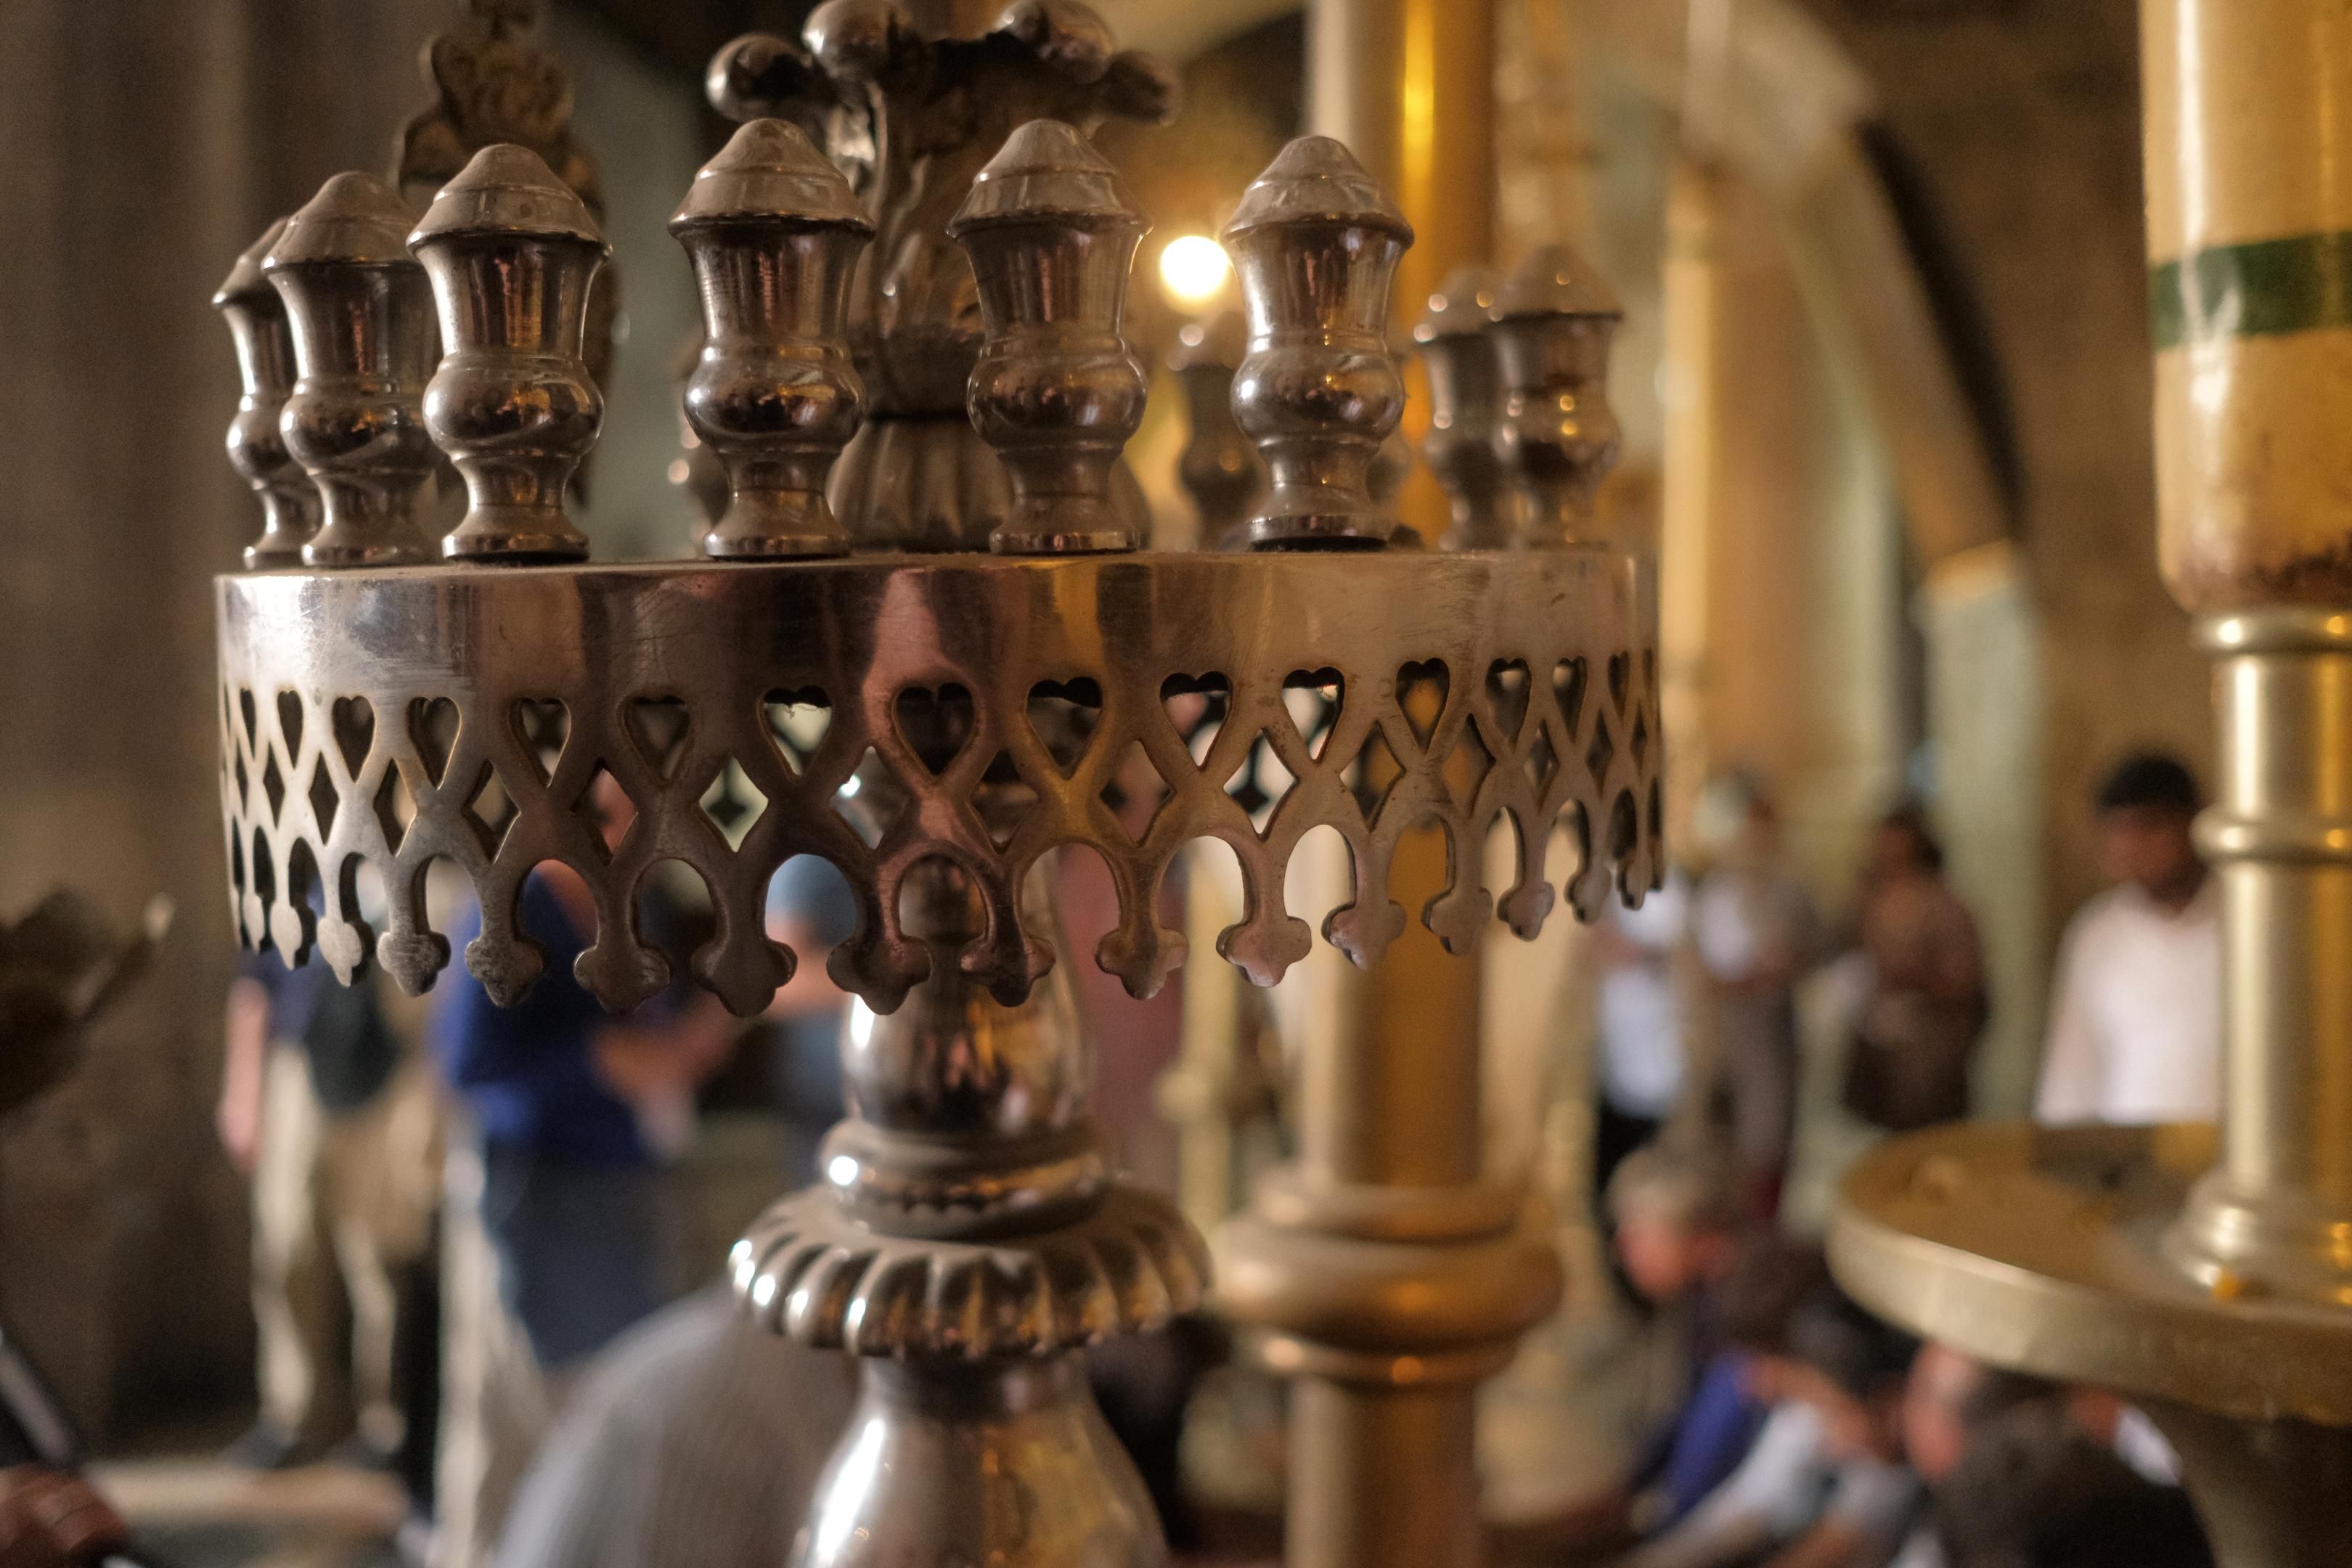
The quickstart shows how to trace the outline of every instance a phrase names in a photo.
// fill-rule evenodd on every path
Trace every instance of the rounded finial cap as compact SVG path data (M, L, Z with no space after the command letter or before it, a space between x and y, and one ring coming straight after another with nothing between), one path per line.
M1502 286L1496 304L1497 318L1554 315L1620 318L1622 310L1606 279L1580 255L1565 246L1545 246L1531 253Z
M211 300L215 310L256 300L275 300L276 291L262 275L262 264L290 220L283 216L273 221L256 241L241 253Z
M1493 269L1477 264L1455 268L1430 297L1425 312L1412 332L1416 341L1425 342L1449 337L1474 335L1498 318L1503 279Z
M1259 227L1309 223L1346 224L1382 229L1411 244L1413 232L1394 202L1342 143L1328 137L1307 136L1291 141L1247 189L1222 234L1226 239Z
M747 218L784 219L813 226L840 226L870 234L874 228L842 172L823 155L799 128L785 121L769 118L751 121L740 128L719 153L701 168L667 226L674 235L704 225Z
M486 146L435 195L425 213L406 239L411 247L441 239L474 236L503 236L575 240L603 251L609 249L581 198L553 173L538 154L514 142Z
M950 238L972 228L1000 223L1050 218L1086 227L1130 227L1139 234L1149 226L1126 192L1116 171L1076 128L1060 121L1041 118L1019 126L975 178L967 197L946 228Z
M407 233L416 221L416 214L389 184L364 172L348 172L331 177L310 202L287 220L259 265L264 272L299 265L415 265L407 251Z

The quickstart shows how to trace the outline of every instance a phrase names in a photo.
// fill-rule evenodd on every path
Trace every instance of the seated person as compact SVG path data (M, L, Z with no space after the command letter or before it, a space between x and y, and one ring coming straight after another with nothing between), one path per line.
M2212 1568L2213 1555L2184 1491L2147 1479L2053 1402L2036 1402L1998 1417L1969 1445L1937 1500L1937 1520L1948 1568Z
M1749 1354L1745 1376L1750 1394L1769 1402L1769 1413L1738 1468L1681 1521L1622 1561L1620 1568L1721 1568L1755 1563L1769 1568L1880 1568L1894 1555L1925 1505L1919 1486L1898 1460L1899 1390L1915 1346L1906 1338L1869 1318L1831 1286L1817 1257L1784 1245L1769 1267L1773 1289L1756 1291L1758 1305L1786 1299L1790 1281L1811 1279L1790 1310L1727 1324L1727 1334Z
M2063 1396L2058 1386L2040 1378L1988 1367L1941 1344L1923 1344L1906 1376L1900 1419L1905 1456L1913 1471L1934 1496L1942 1494L1976 1437L2011 1411L2034 1405L2057 1405ZM1917 1519L1891 1568L1948 1568L1933 1516Z
M1747 1393L1744 1355L1722 1344L1722 1295L1746 1256L1754 1268L1763 1265L1762 1254L1742 1247L1738 1232L1746 1216L1737 1175L1727 1160L1655 1142L1624 1158L1607 1194L1618 1260L1626 1279L1645 1302L1672 1317L1683 1356L1672 1413L1644 1446L1632 1473L1626 1507L1633 1527L1649 1531L1681 1518L1736 1468L1763 1423L1766 1406ZM1741 1290L1763 1284L1759 1275Z

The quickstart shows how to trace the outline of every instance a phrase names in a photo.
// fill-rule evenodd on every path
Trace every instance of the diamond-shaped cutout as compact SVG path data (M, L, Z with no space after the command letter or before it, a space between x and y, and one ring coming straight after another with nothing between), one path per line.
M1397 780L1402 776L1403 767L1380 728L1375 728L1355 759L1350 763L1343 777L1368 824L1373 822Z
M1586 753L1586 766L1596 786L1602 784L1614 756L1615 747L1606 717L1597 717L1592 738Z
M1310 757L1318 760L1338 720L1344 697L1344 678L1339 670L1327 667L1312 670L1293 670L1284 680L1284 701L1286 710Z
M530 759L542 784L551 781L569 736L569 713L566 705L556 700L526 698L516 700L509 715L515 738L521 752Z
M386 769L374 800L374 810L383 839L389 850L397 855L409 826L415 819L417 808L402 770L394 765Z
M1553 667L1551 680L1554 695L1566 727L1565 734L1572 738L1580 731L1587 683L1587 668L1583 658L1563 658Z
M1162 682L1161 696L1162 705L1179 736L1182 738L1196 766L1202 765L1223 725L1231 707L1231 683L1224 675L1213 672L1201 676L1173 675Z
M1225 793L1244 809L1255 825L1262 826L1295 782L1295 777L1280 760L1264 732L1255 737L1240 766L1225 783Z
M768 692L761 704L767 727L789 771L795 776L804 773L829 730L833 715L830 700L821 689L813 687L802 689L780 689Z
M977 721L971 695L962 685L950 683L937 689L908 688L898 692L893 706L894 720L902 741L929 773L935 777L946 772L970 742Z
M410 738L429 784L437 788L442 783L457 744L461 718L455 703L447 698L418 699L410 704L408 719Z
M331 835L340 806L340 797L324 761L322 757L314 763L307 794L319 836L322 845Z
M249 777L242 755L232 758L231 770L235 778L236 801L239 811L247 809L250 790Z
M1479 787L1495 763L1493 755L1478 734L1476 725L1466 724L1462 727L1460 738L1441 766L1441 780L1453 801L1465 809L1474 803Z
M278 821L287 792L284 780L278 769L274 747L267 753L261 779L262 787L268 802L269 819L273 824Z
M1450 686L1450 673L1442 659L1407 663L1399 668L1396 683L1396 701L1417 746L1425 752L1444 708Z
M874 747L868 746L856 772L836 791L831 806L869 848L877 847L896 823L904 804L896 790L880 787L868 788L867 780L887 778L887 769Z
M1626 714L1630 689L1631 669L1631 655L1621 651L1611 656L1607 663L1607 679L1612 705L1621 718Z
M983 787L975 803L975 809L992 842L1001 853L1009 847L1037 800L1037 792L1019 773L1009 752L999 751L983 772Z
M617 836L614 830L621 818L634 816L634 803L615 775L600 761L570 805L570 812L583 825L592 851L604 864L610 861L613 845L626 833L623 827Z
M1043 681L1032 687L1026 703L1027 720L1065 778L1073 777L1100 722L1103 698L1098 683L1091 678L1083 677L1066 681Z
M1539 728L1534 742L1528 750L1523 764L1538 800L1544 796L1557 770L1558 755L1550 742L1548 732Z
M1098 795L1130 840L1139 845L1147 838L1160 813L1172 794L1139 741L1129 742Z
M279 733L283 742L285 753L290 762L299 762L305 722L305 710L300 696L290 689L280 689L276 698Z
M698 809L719 833L731 852L737 850L768 807L769 801L737 759L730 754L714 774L698 800Z
M485 763L461 813L475 832L485 855L494 859L520 811L494 765Z
M665 695L635 699L626 709L630 735L641 756L662 783L674 781L689 744L692 719L683 700Z
M1637 771L1646 766L1650 738L1646 712L1636 709L1629 739L1629 746Z
M362 769L372 748L375 726L375 712L367 699L358 696L338 698L331 705L330 718L331 730L337 750L344 763L347 773L355 778Z
M253 693L249 688L239 687L237 693L238 709L247 750L257 749L257 710Z
M1487 700L1498 734L1516 745L1520 737L1529 704L1532 680L1527 665L1521 660L1496 661L1489 668L1486 682Z

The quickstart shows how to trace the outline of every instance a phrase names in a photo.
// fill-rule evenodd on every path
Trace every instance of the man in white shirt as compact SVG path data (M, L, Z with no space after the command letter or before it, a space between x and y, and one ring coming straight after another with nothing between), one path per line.
M2044 1122L2155 1123L2217 1119L2221 1087L2221 939L2213 889L2189 831L2200 802L2194 780L2182 763L2168 756L2138 753L2121 763L2095 796L2102 867L2116 885L2085 905L2074 920L2062 944L2036 1111Z

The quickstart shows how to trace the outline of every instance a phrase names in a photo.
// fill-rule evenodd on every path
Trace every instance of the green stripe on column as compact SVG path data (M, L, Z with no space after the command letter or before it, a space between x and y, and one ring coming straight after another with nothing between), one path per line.
M2215 247L2149 269L2149 300L2152 338L2158 352L2221 337L2273 335L2352 325L2352 232L2333 232Z

